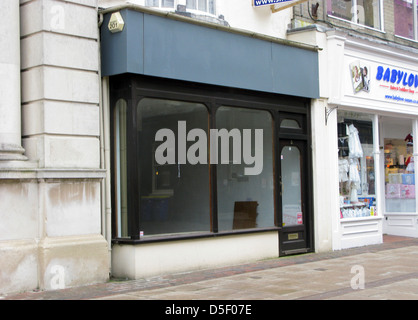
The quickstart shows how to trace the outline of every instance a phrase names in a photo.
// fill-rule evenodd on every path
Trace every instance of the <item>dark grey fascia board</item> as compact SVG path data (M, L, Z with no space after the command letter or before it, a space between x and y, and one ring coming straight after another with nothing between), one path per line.
M177 14L173 12L167 12L138 5L128 3L126 4L105 8L99 8L99 15L121 11L126 9L154 15L164 17L175 20L185 22L210 28L232 33L263 40L278 44L290 46L306 50L317 52L323 50L320 47L299 42L270 36L242 29L230 27L218 24L200 20Z

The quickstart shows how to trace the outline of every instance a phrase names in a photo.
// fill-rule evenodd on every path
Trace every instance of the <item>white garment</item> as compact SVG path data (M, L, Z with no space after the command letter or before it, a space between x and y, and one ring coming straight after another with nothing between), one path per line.
M349 168L349 164L347 159L339 159L339 181L341 182L345 182L349 180L348 175Z
M349 154L350 159L351 158L359 158L363 157L363 152L360 141L358 131L354 126L353 124L352 124L347 127L348 136Z
M349 180L352 185L355 185L351 187L353 188L358 189L360 188L360 183L361 181L359 171L359 162L357 158L351 158L353 159L349 159Z

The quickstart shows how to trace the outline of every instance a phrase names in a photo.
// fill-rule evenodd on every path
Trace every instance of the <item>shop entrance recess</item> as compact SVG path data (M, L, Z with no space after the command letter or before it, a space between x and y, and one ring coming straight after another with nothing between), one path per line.
M279 211L279 222L282 227L279 236L281 256L290 254L303 253L311 251L312 245L312 218L309 199L310 189L309 168L308 140L299 136L303 136L296 132L290 133L291 128L283 128L283 122L281 122L279 132L279 148L278 152L279 166L279 203L278 207ZM297 123L304 123L303 118ZM299 126L304 132L303 126ZM283 135L283 131L288 131L284 134Z

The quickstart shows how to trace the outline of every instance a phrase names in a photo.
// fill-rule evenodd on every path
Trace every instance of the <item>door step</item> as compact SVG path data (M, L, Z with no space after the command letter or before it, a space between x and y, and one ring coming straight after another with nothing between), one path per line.
M299 249L287 250L283 251L284 255L291 255L305 253L309 252L309 249L307 248L303 248Z

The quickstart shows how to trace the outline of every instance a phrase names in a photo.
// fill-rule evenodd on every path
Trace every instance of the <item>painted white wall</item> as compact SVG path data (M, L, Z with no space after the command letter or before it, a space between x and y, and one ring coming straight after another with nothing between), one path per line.
M278 256L278 232L265 232L260 233L200 239L184 240L143 244L134 246L120 244L114 245L112 251L113 269L112 271L115 277L119 277L133 279L138 279L160 275L187 271L207 269L224 266L237 264L269 258L274 258Z
M217 2L217 15L222 14L231 27L246 30L279 38L286 39L286 32L291 21L292 9L286 9L273 14L269 6L257 7L252 7L250 1L234 0L225 1L219 0Z

